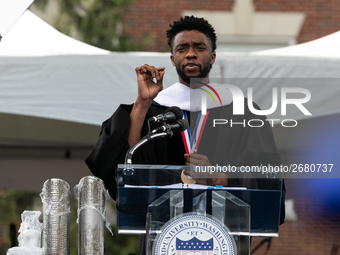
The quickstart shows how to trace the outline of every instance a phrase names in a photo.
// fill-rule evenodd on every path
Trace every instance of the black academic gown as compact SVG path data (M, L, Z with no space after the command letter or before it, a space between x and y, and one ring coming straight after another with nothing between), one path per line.
M117 195L117 187L115 179L115 172L118 164L123 164L125 160L125 156L129 148L128 139L128 129L130 121L129 115L132 109L133 105L120 105L114 114L107 120L103 123L99 139L88 156L85 161L92 173L103 180L112 198L115 200ZM134 154L132 160L133 164L147 164L170 165L184 165L185 160L184 157L185 151L182 140L181 135L176 133L170 138L161 138L149 141L138 149ZM146 120L151 117L162 113L168 108L160 106L152 105L149 109L146 116ZM141 138L148 133L147 121L145 121L142 130Z
M208 156L209 160L212 165L226 166L230 164L234 166L258 165L263 164L280 165L281 161L276 147L271 128L265 117L255 115L249 111L245 100L245 115L232 115L233 108L232 104L227 106L211 109L209 115L197 153ZM117 195L117 187L115 179L115 172L118 164L124 163L126 154L129 148L128 139L128 129L130 121L129 115L132 109L133 105L120 105L114 114L107 120L103 123L99 139L88 156L85 161L93 174L103 180L112 198L115 200ZM184 156L185 150L181 135L175 133L173 137L156 139L148 142L139 148L135 153L132 159L134 164L182 165L184 165L185 161ZM276 189L277 182L263 180L259 181L250 180L240 180L234 179L229 182L230 185L235 186L243 185L249 188L272 189ZM147 119L162 113L168 108L153 104L148 110L142 130L141 138L148 133ZM246 122L251 119L259 119L263 120L264 126L256 128L254 127L250 128ZM284 201L285 189L283 184L282 200L280 222L282 224L284 220ZM213 128L213 119L226 119L229 123L224 125L217 125ZM180 182L179 178L170 179L164 178L164 184L171 184L165 182ZM230 125L231 118L234 123L245 123L246 128L241 124ZM145 181L142 179L148 177L140 177L140 185Z

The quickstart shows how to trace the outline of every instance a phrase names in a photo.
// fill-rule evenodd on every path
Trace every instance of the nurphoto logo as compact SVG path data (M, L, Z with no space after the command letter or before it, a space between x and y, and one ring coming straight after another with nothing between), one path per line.
M287 105L293 105L306 116L311 116L312 115L304 105L306 103L310 101L311 97L310 91L304 88L294 87L283 87L279 88L275 87L272 88L271 99L272 103L270 109L256 109L253 104L253 88L249 87L247 89L247 97L245 97L241 89L234 85L226 84L221 84L213 86L216 88L223 88L229 90L232 97L233 115L245 115L245 99L247 99L247 105L250 112L259 116L267 116L266 122L267 120L273 128L275 122L280 122L283 127L295 127L299 123L294 119L271 119L270 115L274 113L279 107L281 116L287 116ZM229 123L231 125L240 125L252 127L260 127L264 125L264 121L261 119L256 119L244 120L241 122L233 122L233 120L221 119L214 119L213 124L213 128L217 125L224 125ZM207 96L203 94L201 104L201 111L203 115L207 112ZM213 89L215 94L222 104L221 99L215 89ZM215 103L216 101L210 92L206 91L213 99ZM280 89L280 97L278 92Z

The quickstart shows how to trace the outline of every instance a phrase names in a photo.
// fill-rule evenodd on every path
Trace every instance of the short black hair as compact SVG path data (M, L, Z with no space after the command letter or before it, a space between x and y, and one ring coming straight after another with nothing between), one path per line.
M175 36L179 33L186 30L190 31L191 30L195 30L199 31L203 33L211 40L213 53L216 49L216 45L217 37L215 33L215 31L211 24L207 23L209 22L203 18L199 18L192 16L184 16L186 17L181 17L179 21L174 21L172 25L170 23L170 29L166 31L168 45L170 46L171 51L172 53L172 43Z

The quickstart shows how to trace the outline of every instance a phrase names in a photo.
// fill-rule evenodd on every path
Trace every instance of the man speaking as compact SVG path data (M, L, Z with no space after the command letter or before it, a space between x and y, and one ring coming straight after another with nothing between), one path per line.
M216 35L213 27L203 18L185 16L172 24L166 33L171 54L170 59L178 74L178 82L163 91L163 78L166 71L164 67L156 67L146 64L135 69L137 77L138 89L138 95L134 105L121 105L111 117L103 123L99 139L86 159L86 163L94 175L102 179L112 198L116 198L116 191L115 172L118 164L124 163L125 156L130 147L148 133L147 119L162 113L170 106L177 106L182 110L186 118L197 119L199 115L190 108L190 95L194 90L219 92L209 81L209 73L216 59ZM133 163L165 165L193 165L197 166L222 165L244 166L259 165L268 159L275 164L280 164L280 161L271 129L267 121L262 127L253 128L242 125L236 125L232 126L222 125L213 126L213 120L231 118L237 123L250 119L261 119L265 121L265 117L255 115L249 111L246 101L244 116L233 116L233 109L232 100L225 91L215 93L218 98L219 105L209 110L209 114L205 115L205 127L201 125L199 130L191 124L185 134L175 133L172 137L162 138L150 141L139 148L133 156ZM237 186L241 185L238 180L224 181L215 176L212 185ZM191 135L199 133L199 143L190 144L187 136ZM191 78L200 78L199 86L190 87ZM281 210L281 224L284 219L284 206ZM192 121L189 123L197 123L200 121Z

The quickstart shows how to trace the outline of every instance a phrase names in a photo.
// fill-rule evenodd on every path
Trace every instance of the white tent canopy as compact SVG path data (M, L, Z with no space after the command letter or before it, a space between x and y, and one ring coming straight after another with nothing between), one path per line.
M0 112L5 113L25 115L62 120L90 124L100 125L120 103L133 103L137 93L134 67L147 63L156 66L166 66L166 73L164 83L166 87L177 81L177 75L169 59L169 53L111 53L77 41L58 32L33 14L27 11L7 35L0 44L0 86L1 90L0 99ZM219 54L212 70L211 77L222 78L248 78L242 82L243 87L249 87L252 82L249 78L334 78L339 77L340 58L325 58L305 57L306 51L300 50L301 56L296 55L292 58L289 54L292 48L311 47L315 42L303 44L276 50L280 53L276 55L274 50L248 54ZM333 113L340 109L337 105L329 105L329 109L320 109L320 102L310 106L314 110L316 116ZM323 49L337 44L329 38L340 39L340 33L317 40L317 44ZM255 97L255 101L265 106L270 104L271 100L267 91ZM335 96L334 93L326 93L324 97ZM286 57L284 51L289 52ZM278 87L281 81L277 80Z
M132 103L136 95L136 80L134 72L135 67L147 63L152 63L156 66L167 64L165 83L171 84L176 81L175 71L170 62L168 53L112 53L80 42L62 34L31 13L27 11L0 43L0 64L1 68L0 79L0 112L5 113L24 115L63 120L98 125L109 116L120 103Z
M255 52L251 54L253 55L270 56L301 57L324 58L336 58L334 59L340 58L339 46L340 38L340 32L337 32L326 36L309 42L282 48L274 49L263 51Z
M0 39L1 41L1 37L5 35L15 23L29 7L32 3L35 0L15 0L17 1L9 0L3 0L1 1L0 16Z
M59 32L31 12L27 10L3 39L0 46L0 56L3 57L7 56L14 57L28 57L66 55L72 54L73 55L89 55L93 54L100 55L106 55L111 52L81 42L67 36Z

